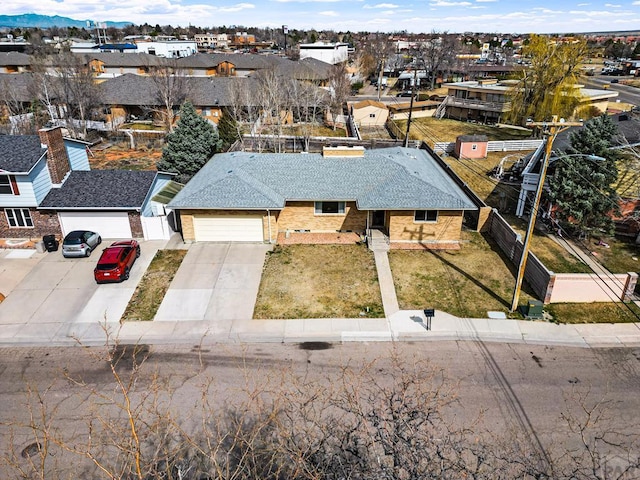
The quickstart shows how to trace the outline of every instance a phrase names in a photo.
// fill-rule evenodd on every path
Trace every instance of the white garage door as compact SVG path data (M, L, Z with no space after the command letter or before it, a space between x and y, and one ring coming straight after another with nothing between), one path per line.
M88 230L96 232L105 239L131 238L132 235L127 212L59 212L59 217L62 230L64 235L74 230Z
M226 216L207 215L207 216L194 216L194 232L196 241L214 241L225 242L230 241L263 242L262 215L244 215Z

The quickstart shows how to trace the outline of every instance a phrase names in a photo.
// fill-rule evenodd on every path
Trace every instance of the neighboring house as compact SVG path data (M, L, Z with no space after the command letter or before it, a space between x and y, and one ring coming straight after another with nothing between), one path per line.
M107 170L93 170L91 171L72 171L62 185L50 190L39 206L39 211L56 213L59 220L60 230L63 236L71 231L81 229L96 231L104 238L129 238L133 237L151 239L145 233L144 227L145 217L154 217L152 198L170 182L172 175L153 171Z
M62 184L68 173L73 170L89 170L89 165L86 153L86 143L62 138L61 128L41 129L38 135L0 135L0 208L3 212L0 216L0 238L29 238L58 233L60 230L57 218L54 214L37 210L40 204L54 186Z
M0 73L4 73L11 74L27 72L31 70L31 57L27 54L19 52L0 52Z
M384 126L389 116L389 110L385 104L372 100L364 100L350 105L350 113L357 125L361 127Z
M274 242L282 241L293 233L321 234L330 239L351 231L358 240L377 228L387 235L392 248L448 247L460 241L464 212L478 209L440 165L426 150L396 147L387 149L366 150L362 147L325 147L322 154L286 154L233 152L215 155L170 202L168 207L179 212L184 241L225 241Z
M460 82L444 84L448 90L448 94L443 103L442 107L444 111L441 116L454 119L487 123L500 123L505 115L510 109L508 98L509 91L518 82L514 80L499 81L495 79L483 79L485 80ZM575 111L588 107L595 107L602 113L606 112L610 100L618 96L618 92L613 91L587 88L576 86L576 94L580 102Z
M62 236L74 229L96 230L104 238L143 237L147 239L168 238L169 232L166 211L158 206L164 201L158 194L171 184L171 174L148 171L102 170L90 170L87 152L87 143L63 138L61 128L39 130L39 135L0 135L0 238L38 238L51 234Z
M115 126L136 119L152 119L159 122L160 128L165 128L162 123L163 114L166 110L161 98L159 87L152 78L131 74L127 74L106 81L100 84L100 93L102 102L105 107L106 120ZM247 92L255 91L253 84L254 80L249 78L186 77L176 80L175 92L176 98L176 113L184 99L190 100L198 112L213 123L217 123L222 115L223 108L232 104L232 90ZM183 98L178 101L179 93Z
M281 60L279 57L250 54L226 54L222 53L204 54L200 53L195 55L177 60L176 65L184 71L187 76L231 76L246 77L260 70L271 68L278 64Z
M344 43L333 43L318 42L310 44L299 44L300 60L307 58L313 58L333 65L347 61L348 57L348 44Z
M387 105L389 112L389 117L393 120L407 120L410 112L413 119L425 117L433 117L437 109L441 102L434 100L426 100L424 101L414 101L412 106L410 100L409 102L397 103Z
M98 53L82 54L83 61L87 62L94 73L97 81L101 81L127 74L146 75L152 74L155 69L168 65L169 61L167 59L144 53L132 55L117 53Z

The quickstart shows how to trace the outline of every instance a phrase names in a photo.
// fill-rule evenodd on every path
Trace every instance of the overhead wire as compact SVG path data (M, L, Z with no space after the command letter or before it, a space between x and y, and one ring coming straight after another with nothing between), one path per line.
M616 284L623 290L625 285L613 274L603 267L603 273L599 272L581 258L576 249L571 243L565 242L569 248L571 253L583 262L599 279L598 286L613 300L620 300L610 283ZM458 159L465 161L458 163L473 174L496 187L500 185L503 190L517 192L516 196L509 199L519 198L520 190L516 186L506 185L504 183L492 178L486 174L485 166L475 160L468 157L463 156ZM435 133L431 131L424 125L416 122L411 124L411 128L418 131L425 138L432 141L434 145L441 142ZM566 235L572 242L577 243L583 248L583 255L585 252L590 256L594 256L590 249L580 239L576 239L565 230L560 227L560 231ZM630 305L623 302L613 301L619 308L626 310L639 320L640 315L633 310ZM532 205L530 214L538 216L538 211L541 207L536 208ZM591 185L595 187L590 180L584 177L581 173L576 171L581 177ZM392 104L399 105L398 97L392 97ZM607 198L607 200L614 204L609 198L596 189L597 193Z

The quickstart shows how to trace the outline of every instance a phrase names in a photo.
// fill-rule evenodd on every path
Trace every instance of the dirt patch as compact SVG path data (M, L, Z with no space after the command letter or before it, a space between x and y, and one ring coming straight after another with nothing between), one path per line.
M100 144L89 150L89 161L92 169L117 169L140 170L156 170L156 164L161 159L162 151L160 147L154 147L143 146L133 149L129 148L129 144L123 143L107 145L106 148L100 148Z

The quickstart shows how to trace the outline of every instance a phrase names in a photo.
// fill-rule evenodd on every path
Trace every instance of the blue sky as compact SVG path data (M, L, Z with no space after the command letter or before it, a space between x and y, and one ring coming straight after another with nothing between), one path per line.
M542 33L635 30L640 29L640 0L611 1L549 0L275 0L139 0L132 1L114 0L10 0L3 3L2 13L9 15L32 13L67 16L78 20L113 21L130 21L137 24L148 23L152 25L194 25L204 27L238 25L279 28L283 25L293 28L385 32L404 30L411 32L437 32Z

